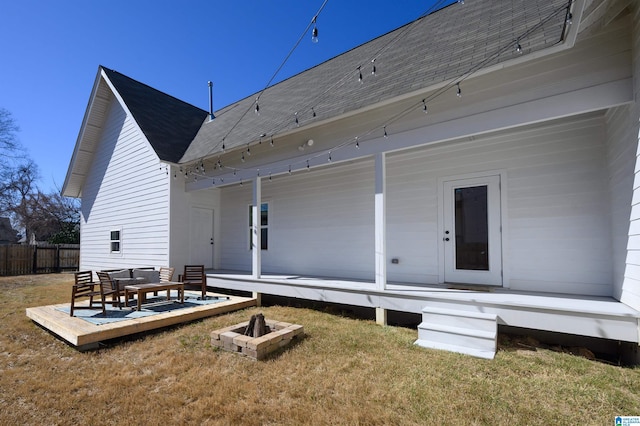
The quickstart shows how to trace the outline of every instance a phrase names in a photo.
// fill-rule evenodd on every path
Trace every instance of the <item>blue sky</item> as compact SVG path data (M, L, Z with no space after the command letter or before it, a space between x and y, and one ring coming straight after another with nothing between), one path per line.
M203 109L208 109L208 80L214 82L214 110L262 90L321 6L324 0L251 0L246 2L190 0L186 1L154 0L67 0L59 2L44 0L3 0L0 15L0 107L9 110L20 128L19 139L41 170L41 189L48 191L62 186L99 64L108 67ZM282 80L416 19L436 5L449 4L455 1L417 0L383 1L328 0L317 20L319 43L313 44L309 32L275 80Z

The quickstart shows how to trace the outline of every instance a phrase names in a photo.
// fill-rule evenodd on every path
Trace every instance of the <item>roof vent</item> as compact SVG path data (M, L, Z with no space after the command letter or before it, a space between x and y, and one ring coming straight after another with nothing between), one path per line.
M209 121L212 121L215 117L213 111L213 84L210 80L208 83L209 91Z

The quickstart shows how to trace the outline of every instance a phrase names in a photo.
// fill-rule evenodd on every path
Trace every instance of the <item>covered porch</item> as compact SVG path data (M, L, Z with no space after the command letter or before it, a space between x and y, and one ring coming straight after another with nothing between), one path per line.
M422 322L418 328L418 345L454 351L489 358L495 353L498 326L514 327L624 342L638 343L640 313L611 297L599 296L586 296L539 292L525 292L504 288L469 286L454 284L423 285L396 283L389 283L381 289L373 281L281 274L263 274L258 278L252 276L250 272L212 270L207 273L207 286L215 288L251 292L259 302L261 294L265 294L323 302L350 305L375 309L377 323L386 324L388 310L422 315Z

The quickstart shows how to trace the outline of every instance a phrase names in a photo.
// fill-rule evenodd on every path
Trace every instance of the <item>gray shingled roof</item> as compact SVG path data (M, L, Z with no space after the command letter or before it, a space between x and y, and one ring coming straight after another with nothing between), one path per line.
M208 112L173 97L115 71L102 67L111 82L120 95L160 159L166 161L177 163L185 152L207 116Z
M566 9L570 4L570 0L469 0L464 5L455 3L362 45L266 89L260 98L260 115L254 114L255 94L217 111L213 121L205 122L180 162L188 162L221 152L223 138L227 150L257 141L260 134L273 135L295 128L295 115L297 111L300 128L319 120L325 120L409 93L421 90L458 78L476 67L485 68L514 58L516 41L520 43L524 55L547 48L562 41ZM375 57L376 76L371 76L371 61ZM360 65L364 84L358 84L358 69Z

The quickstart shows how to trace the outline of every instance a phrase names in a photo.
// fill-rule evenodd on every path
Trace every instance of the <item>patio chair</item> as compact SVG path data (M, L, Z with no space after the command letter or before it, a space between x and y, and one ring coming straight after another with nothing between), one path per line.
M173 276L175 271L175 267L160 267L159 270L160 277L160 281L163 282L167 281L168 282L172 281Z
M112 306L116 305L122 310L121 294L121 290L115 281L111 277L108 272L101 271L97 271L96 273L100 282L101 291L102 291L105 297L111 294L112 302L111 300Z
M188 286L192 287L196 287L201 290L201 296L202 300L206 300L206 280L204 270L204 265L185 265L184 269L184 273L182 276L182 281L185 286L185 290Z
M74 273L75 282L72 288L72 296L70 308L70 316L74 316L74 311L78 309L94 309L98 308L94 304L99 303L102 309L103 315L106 315L105 300L106 296L112 293L111 287L106 289L101 283L97 283L93 281L93 273L90 271L82 271ZM89 300L89 304L87 305L76 306L75 304L77 299L82 299L87 297Z

